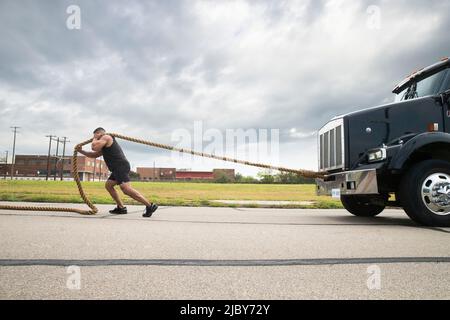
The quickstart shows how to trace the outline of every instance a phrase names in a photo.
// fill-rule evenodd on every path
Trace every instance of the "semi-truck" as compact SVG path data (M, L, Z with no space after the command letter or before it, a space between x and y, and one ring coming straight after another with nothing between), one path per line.
M325 177L316 179L317 194L331 196L339 198L344 208L355 216L374 217L381 213L386 207L402 208L410 218L420 225L436 227L450 227L450 62L449 58L444 58L438 62L414 72L393 88L395 102L365 109L334 117L318 131L318 148L319 170L325 173Z

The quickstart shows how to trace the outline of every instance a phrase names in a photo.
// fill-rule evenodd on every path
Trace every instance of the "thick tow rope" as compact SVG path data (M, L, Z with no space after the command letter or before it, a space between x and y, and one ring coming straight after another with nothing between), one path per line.
M114 133L107 133L116 138L150 146L157 148L200 156L230 162L267 169L277 170L283 172L294 173L307 178L323 178L326 173L306 170L286 168L242 160L219 156L182 148L178 148L173 146L158 143L126 136ZM75 145L72 160L72 174L80 195L85 204L91 209L89 210L84 210L73 208L57 207L25 206L3 205L0 204L0 209L14 210L37 211L75 212L84 215L92 215L97 213L98 209L86 195L80 181L77 163L78 148L90 143L94 140L92 138Z

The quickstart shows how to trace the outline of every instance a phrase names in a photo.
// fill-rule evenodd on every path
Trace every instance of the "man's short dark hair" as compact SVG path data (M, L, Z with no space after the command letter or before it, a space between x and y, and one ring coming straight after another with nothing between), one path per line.
M94 134L100 131L102 131L106 132L106 130L104 128L100 127L96 128L93 132Z

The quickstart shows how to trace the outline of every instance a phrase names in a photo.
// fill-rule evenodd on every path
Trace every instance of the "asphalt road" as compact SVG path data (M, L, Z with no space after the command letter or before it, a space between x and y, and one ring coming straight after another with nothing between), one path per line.
M95 216L80 216L80 214L0 210L0 299L262 299L450 299L450 228L429 228L416 226L401 210L387 210L377 218L355 218L343 210L254 209L162 207L150 218L142 218L142 207L129 207L129 215L113 216L106 212L111 207L99 205L100 213Z

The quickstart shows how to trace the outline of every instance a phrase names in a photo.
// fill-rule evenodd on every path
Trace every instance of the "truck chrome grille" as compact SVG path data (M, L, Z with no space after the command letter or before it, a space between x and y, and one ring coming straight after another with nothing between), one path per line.
M331 170L343 168L345 163L344 158L344 130L343 119L338 119L330 122L323 127L319 132L319 166L320 170Z

